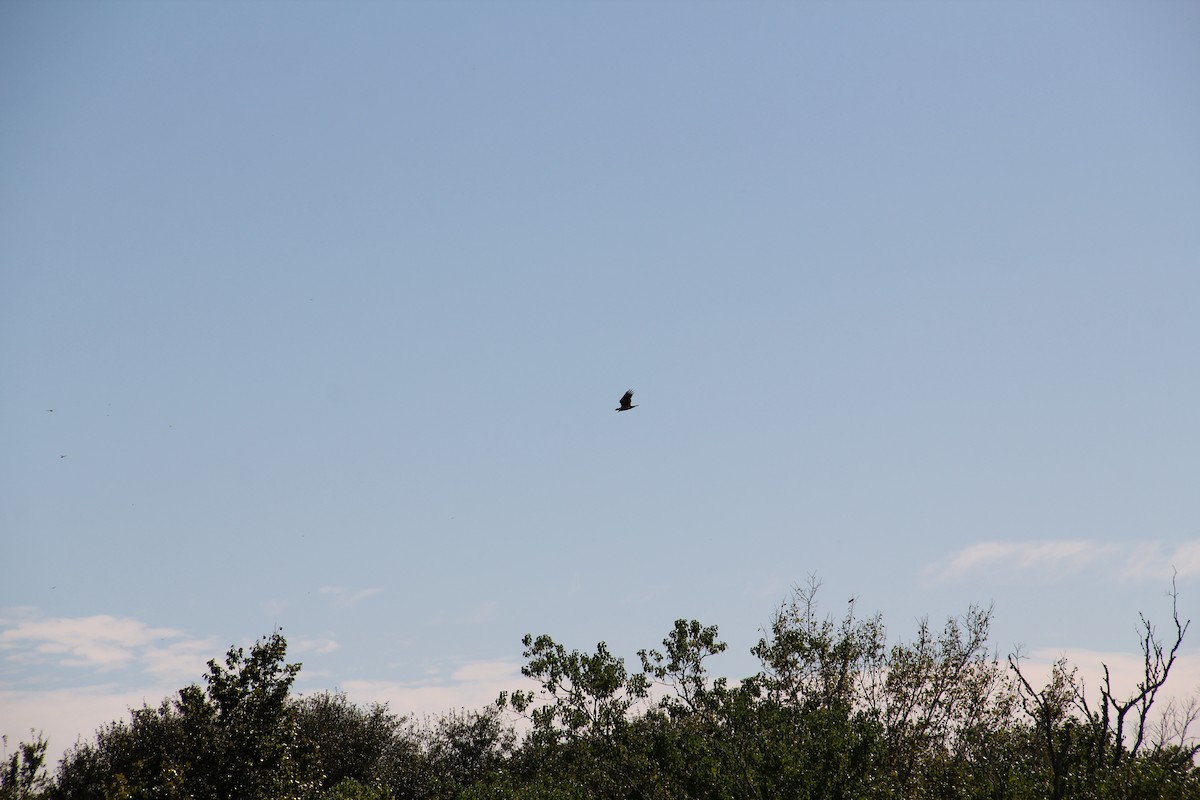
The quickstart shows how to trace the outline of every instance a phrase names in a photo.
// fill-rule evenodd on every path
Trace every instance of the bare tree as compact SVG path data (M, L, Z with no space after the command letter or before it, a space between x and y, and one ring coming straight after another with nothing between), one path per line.
M1169 700L1153 729L1150 740L1150 746L1153 751L1161 751L1171 748L1176 749L1191 761L1200 751L1200 738L1191 732L1191 728L1200 718L1200 695L1194 694L1185 700L1174 698Z
M1098 714L1092 713L1082 692L1079 699L1081 707L1091 719L1097 720L1105 736L1097 737L1098 756L1116 768L1126 756L1136 756L1144 745L1150 729L1150 713L1158 693L1169 677L1190 622L1179 620L1177 580L1173 574L1169 595L1172 601L1172 620L1174 627L1174 641L1168 650L1153 625L1144 614L1139 614L1141 646L1143 658L1143 675L1132 694L1120 699L1114 692L1109 666L1102 663L1103 679L1100 687L1101 705ZM1132 736L1132 742L1126 747L1126 736ZM1111 739L1111 751L1104 750Z
M1033 720L1046 752L1054 778L1053 797L1063 798L1070 748L1083 746L1092 752L1093 769L1117 769L1126 758L1136 757L1146 744L1159 751L1175 740L1192 755L1200 751L1200 746L1188 736L1188 728L1200 715L1195 698L1187 707L1168 704L1166 714L1156 728L1150 714L1160 690L1167 682L1190 623L1179 618L1177 583L1173 575L1170 592L1174 635L1169 648L1145 614L1139 614L1143 673L1133 692L1127 696L1117 696L1109 666L1103 663L1099 708L1093 708L1075 669L1061 659L1053 666L1049 684L1041 690L1035 690L1021 668L1019 653L1008 656L1009 664L1017 679L1018 696L1024 711Z

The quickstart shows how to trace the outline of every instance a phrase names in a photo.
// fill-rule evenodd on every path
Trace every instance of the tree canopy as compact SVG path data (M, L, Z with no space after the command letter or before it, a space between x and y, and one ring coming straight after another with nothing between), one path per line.
M1189 728L1200 714L1198 702L1156 704L1188 628L1175 603L1169 640L1142 616L1143 679L1129 697L1116 694L1106 666L1098 696L1088 696L1073 666L1061 660L1039 688L1018 653L1003 658L987 648L992 609L975 606L937 627L923 620L911 642L889 642L881 615L859 616L852 600L840 616L820 612L815 581L782 602L753 650L760 670L739 680L710 675L711 659L726 649L715 626L679 619L658 647L640 650L635 670L600 641L592 651L569 649L547 635L525 635L523 673L536 687L505 692L487 708L418 721L395 713L385 705L357 706L341 693L295 697L291 688L302 665L285 661L287 643L280 630L209 663L203 681L101 728L93 740L74 745L51 773L45 766L46 741L39 735L19 745L0 767L0 800L174 798L335 800L485 799L574 800L613 798L748 800L752 798L933 798L949 800L1049 798L1200 799L1199 743Z

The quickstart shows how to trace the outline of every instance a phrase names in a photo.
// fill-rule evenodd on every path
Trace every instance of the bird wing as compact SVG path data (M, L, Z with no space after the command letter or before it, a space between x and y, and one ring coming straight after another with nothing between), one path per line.
M620 401L622 406L630 406L632 399L634 393L633 390L628 390L622 397Z

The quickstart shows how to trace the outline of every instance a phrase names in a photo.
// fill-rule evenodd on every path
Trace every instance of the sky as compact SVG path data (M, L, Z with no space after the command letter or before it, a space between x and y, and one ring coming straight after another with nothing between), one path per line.
M749 651L793 587L817 576L823 609L882 613L894 642L978 604L994 606L991 647L1045 664L1067 654L1089 675L1107 662L1133 686L1141 611L1169 634L1173 573L1184 619L1200 614L1200 5L1180 2L648 2L5 2L0 8L0 731L12 742L44 730L54 752L202 677L205 661L282 628L303 694L334 689L414 715L481 706L520 684L521 636L546 633L572 649L604 642L633 664L683 617L717 625L729 647L711 669L738 679L758 670ZM1200 641L1193 632L1183 648L1175 691L1200 689ZM627 388L639 407L613 413Z

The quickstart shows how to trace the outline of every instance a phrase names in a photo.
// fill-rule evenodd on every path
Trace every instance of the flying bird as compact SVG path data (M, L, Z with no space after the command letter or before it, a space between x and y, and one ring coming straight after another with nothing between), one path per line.
M631 403L634 394L633 390L628 390L622 397L620 400L620 407L614 409L619 412L629 410L638 406Z

